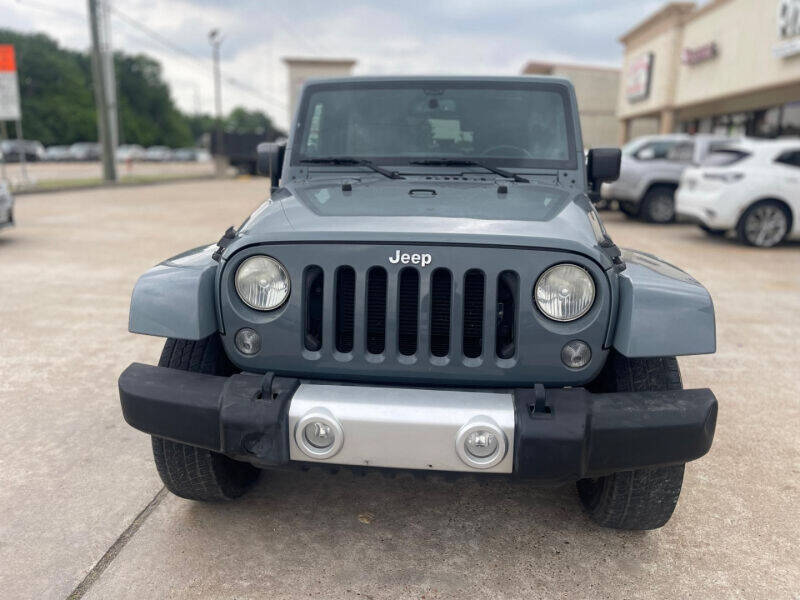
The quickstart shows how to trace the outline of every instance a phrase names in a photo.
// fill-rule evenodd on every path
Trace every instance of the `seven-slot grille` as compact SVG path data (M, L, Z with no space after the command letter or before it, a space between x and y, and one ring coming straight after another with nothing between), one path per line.
M447 268L425 269L409 266L394 272L377 265L361 272L346 264L329 271L313 264L305 269L303 296L304 348L315 353L328 346L341 355L359 351L369 355L397 355L405 357L429 356L439 360L455 357L462 359L478 359L482 357L512 358L516 351L516 314L519 290L517 273L505 270L491 280L478 268L456 273ZM331 343L325 344L325 335L331 335ZM331 285L327 294L322 290Z

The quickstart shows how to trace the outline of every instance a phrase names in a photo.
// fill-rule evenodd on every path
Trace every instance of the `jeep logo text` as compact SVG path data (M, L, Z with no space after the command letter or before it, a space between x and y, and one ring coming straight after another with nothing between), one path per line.
M411 254L407 253L402 253L398 250L396 250L395 255L389 257L389 262L393 264L399 264L397 263L419 265L424 268L432 262L432 258L431 254L425 253L415 253Z

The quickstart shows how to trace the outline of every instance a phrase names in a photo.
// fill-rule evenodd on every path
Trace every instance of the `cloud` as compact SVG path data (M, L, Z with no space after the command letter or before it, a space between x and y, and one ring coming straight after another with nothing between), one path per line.
M289 119L286 107L286 74L282 56L348 57L358 59L357 74L426 73L517 74L527 60L557 60L612 65L621 63L621 48L616 38L665 3L661 0L436 0L421 1L351 0L347 4L325 0L236 0L115 0L113 6L142 26L138 28L119 16L111 18L113 47L129 53L146 52L161 61L175 100L183 110L211 112L214 105L208 30L219 27L225 37L222 46L222 68L227 80L222 89L225 111L237 105L265 110L284 127ZM4 11L4 26L19 30L45 32L68 48L85 49L90 45L85 2L53 0L1 0L10 6ZM152 30L190 55L178 52L141 30Z

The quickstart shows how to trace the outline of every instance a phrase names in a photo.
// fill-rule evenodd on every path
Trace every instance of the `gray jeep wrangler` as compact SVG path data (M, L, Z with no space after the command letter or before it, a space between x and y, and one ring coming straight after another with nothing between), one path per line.
M687 274L649 254L618 249L609 237L587 195L619 175L619 150L593 149L584 160L574 89L566 80L546 78L391 77L307 82L287 145L267 146L262 157L272 185L271 197L236 229L230 228L218 242L169 259L141 276L133 291L129 331L167 338L158 366L132 363L118 379L122 408L127 423L151 436L156 467L168 490L195 501L235 498L253 484L261 470L333 465L354 468L503 474L544 484L576 482L579 498L592 520L609 527L650 530L670 519L681 489L685 463L703 456L712 444L718 403L709 389L683 390L675 356L715 352L715 316L709 292Z

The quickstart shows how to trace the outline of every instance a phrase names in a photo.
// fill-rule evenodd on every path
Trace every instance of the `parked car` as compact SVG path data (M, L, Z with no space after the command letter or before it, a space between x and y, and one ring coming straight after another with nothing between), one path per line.
M628 529L659 528L670 518L681 490L685 463L708 452L716 423L717 401L709 389L683 390L676 355L711 353L715 350L714 306L706 289L686 273L649 254L619 250L604 229L586 192L619 175L619 149L593 149L584 162L576 96L569 80L531 77L382 77L307 81L288 143L264 146L257 164L268 167L272 196L237 229L229 228L218 242L172 258L144 274L133 287L129 330L167 338L158 367L134 362L118 378L122 412L129 424L151 435L154 461L166 488L193 501L237 498L255 482L261 468L302 468L309 465L515 475L544 485L577 480L577 494L591 518L605 526Z
M616 200L622 212L631 217L640 217L647 221L655 223L667 223L675 220L675 207L674 194L684 169L693 164L699 164L708 153L730 141L728 137L706 134L691 135L683 134L672 134L638 138L624 147L620 177L617 181L603 184L600 196L607 201Z
M173 152L169 147L163 146L151 146L145 151L144 160L152 162L164 162L172 160L173 156Z
M709 234L720 235L733 230L743 243L760 247L772 247L787 239L800 239L800 138L770 141L760 140L747 140L710 154L701 166L684 171L677 194L677 211L682 217L694 220Z
M116 160L120 162L135 161L143 160L145 156L145 150L142 146L135 144L131 144L127 145L122 145L117 148L116 153Z
M210 160L210 154L205 148L182 148L174 151L173 160L185 162L202 162Z
M102 153L101 145L99 143L85 142L80 142L70 145L70 156L72 161L96 161L100 160Z
M25 160L29 162L34 162L44 160L45 154L44 146L39 141L31 140L3 140L0 144L0 154L5 162L19 162L24 155Z
M57 145L59 146L50 146L46 148L44 159L48 161L59 162L67 161L71 159L70 148L69 146Z
M2 229L14 225L14 199L9 188L5 182L0 181L0 229Z

